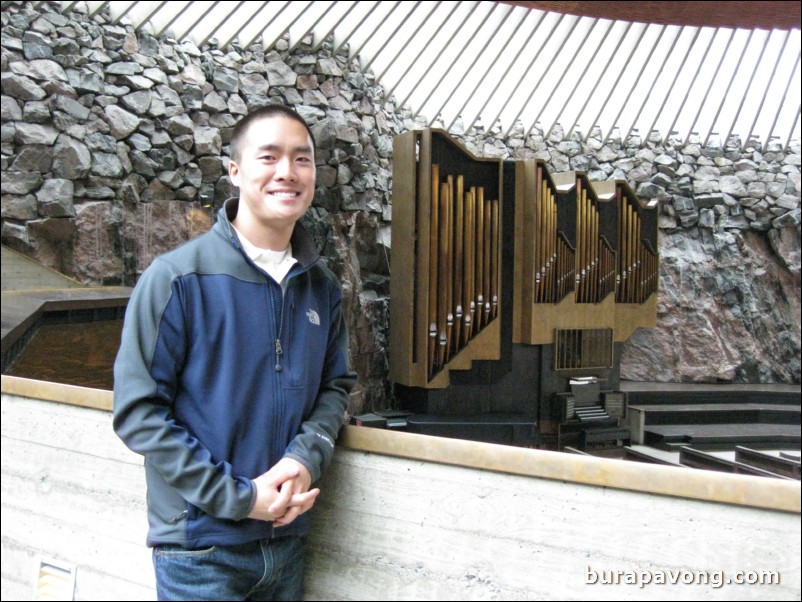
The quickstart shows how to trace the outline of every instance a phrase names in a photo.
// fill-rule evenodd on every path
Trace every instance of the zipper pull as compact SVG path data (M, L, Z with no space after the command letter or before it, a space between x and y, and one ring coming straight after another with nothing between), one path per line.
M281 360L281 356L283 352L280 339L277 338L275 341L276 359L275 372L282 372Z

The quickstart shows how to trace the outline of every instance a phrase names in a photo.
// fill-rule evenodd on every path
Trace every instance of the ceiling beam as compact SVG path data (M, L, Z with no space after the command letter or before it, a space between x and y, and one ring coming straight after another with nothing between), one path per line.
M704 27L731 27L747 29L799 29L802 21L799 1L692 1L640 1L635 2L561 1L505 1L501 3L523 6L532 9L605 19L669 25Z

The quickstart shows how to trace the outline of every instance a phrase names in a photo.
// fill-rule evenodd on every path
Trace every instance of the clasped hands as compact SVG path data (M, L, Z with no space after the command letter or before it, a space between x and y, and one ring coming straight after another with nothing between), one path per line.
M312 507L320 490L317 488L310 490L311 482L311 476L306 468L298 462L290 458L283 458L268 471L252 480L256 488L256 500L248 518L273 522L276 527L288 525Z

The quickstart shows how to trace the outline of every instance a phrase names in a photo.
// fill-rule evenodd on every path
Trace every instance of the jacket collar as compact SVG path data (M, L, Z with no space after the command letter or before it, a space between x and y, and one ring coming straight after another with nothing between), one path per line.
M299 264L305 268L314 263L319 257L319 253L311 236L299 220L295 225L290 241L293 252L293 256ZM231 224L236 215L238 210L239 198L233 197L227 200L217 214L217 221L215 228L219 230L227 240L231 241L238 248L242 247Z

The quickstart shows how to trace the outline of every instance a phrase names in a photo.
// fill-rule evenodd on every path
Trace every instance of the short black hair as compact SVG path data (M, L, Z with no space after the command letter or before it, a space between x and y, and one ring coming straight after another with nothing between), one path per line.
M267 118L282 117L294 120L302 124L308 132L314 151L316 146L313 132L306 122L296 111L289 107L281 104L268 104L257 109L245 116L234 126L232 136L229 143L229 155L234 162L238 162L241 158L241 151L240 147L247 131L251 124L258 120Z

